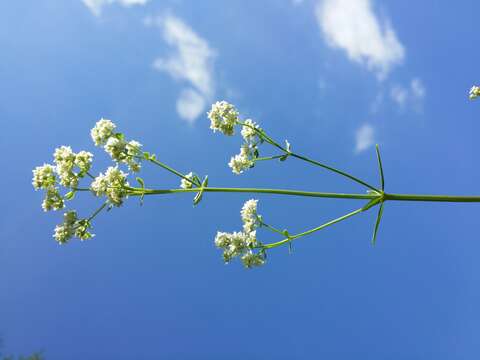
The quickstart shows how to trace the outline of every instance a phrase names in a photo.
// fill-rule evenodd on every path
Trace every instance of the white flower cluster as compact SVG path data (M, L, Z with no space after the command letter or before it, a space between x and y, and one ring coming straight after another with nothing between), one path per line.
M75 211L69 211L64 214L64 220L62 224L55 227L53 238L54 236L55 240L61 244L65 244L74 236L82 240L88 239L95 236L88 231L90 227L88 220L84 219L79 220Z
M119 170L117 166L113 167L109 167L105 173L106 174L100 173L94 180L91 185L91 189L96 196L106 196L109 203L117 207L123 205L123 199L127 197L127 191L125 187L130 185L126 180L127 174Z
M32 186L37 190L42 189L46 191L46 195L42 205L43 211L57 210L61 209L65 206L63 197L60 194L57 184L57 176L58 178L58 183L65 187L75 189L78 185L79 180L84 177L89 170L91 166L93 155L85 150L75 154L69 146L62 146L54 151L54 160L55 166L48 164L36 167L33 172Z
M110 137L114 136L114 132L117 126L110 120L105 119L101 118L96 124L95 127L91 129L91 136L96 146L101 146L105 145L107 141Z
M254 161L252 155L253 152L251 148L248 144L243 144L240 150L240 153L232 157L228 165L232 170L232 172L238 175L244 171L250 168L254 165Z
M241 216L243 224L243 232L249 233L255 231L261 224L260 219L257 213L257 208L258 200L252 199L245 202L241 210Z
M230 136L234 135L234 126L238 123L239 119L239 114L235 107L231 104L225 101L218 101L212 105L211 110L207 114L211 122L210 128L214 131L219 131L226 135Z
M118 163L125 163L131 171L136 172L140 171L141 168L140 159L142 155L141 148L142 145L138 142L134 140L126 142L122 133L115 133L116 126L111 120L102 119L97 122L95 126L91 131L91 136L96 146L103 146L105 151L112 157L112 159Z
M480 87L478 86L472 86L471 90L470 88L469 98L472 100L477 99L475 98L480 97Z
M232 170L232 172L238 175L244 171L254 166L255 158L258 157L258 146L261 141L257 131L262 129L258 125L250 119L246 119L242 127L241 134L244 140L244 142L240 149L240 153L232 157L228 165Z
M183 178L181 180L180 187L183 189L191 189L193 186L193 182L195 181L196 177L194 173L192 172L189 173L184 176L191 181L189 181Z
M230 262L235 257L240 257L245 267L250 268L260 266L265 263L265 253L253 251L261 245L256 238L256 229L260 224L257 213L257 204L258 200L248 200L242 208L241 213L243 224L243 231L230 233L218 232L215 238L215 245L219 248L223 250L223 258L226 263Z
M75 154L69 146L62 146L54 151L54 161L56 165L56 171L59 177L61 185L72 188L77 187L80 178L82 178L90 169L93 157L91 153L84 151ZM80 171L77 173L73 172L76 166Z
M258 144L262 142L259 132L261 131L260 126L250 119L245 120L242 124L239 118L239 113L233 105L225 101L220 101L213 104L208 114L211 123L210 127L214 132L218 130L224 134L230 136L234 134L234 129L235 125L240 124L242 125L241 134L244 140L239 153L230 158L229 166L236 175L240 174L244 171L254 166L255 160L258 156Z

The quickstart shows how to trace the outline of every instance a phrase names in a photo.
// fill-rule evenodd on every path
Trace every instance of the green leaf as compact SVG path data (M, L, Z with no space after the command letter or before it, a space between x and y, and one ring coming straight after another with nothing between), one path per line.
M376 151L378 163L380 176L381 185L381 189L383 192L384 188L384 176L382 162L379 149L379 146L380 145L376 144Z
M208 174L203 181L201 185L200 191L197 193L193 201L193 205L196 206L202 199L204 190L208 185Z
M380 205L376 220L376 221L372 238L372 244L374 247L376 243L376 239L379 227L383 213L384 202L383 201Z
M64 198L67 200L72 200L74 197L76 193L76 190L73 190L71 191L66 194L65 194Z
M124 134L122 133L116 133L114 136L118 139L120 140L124 140L125 138Z
M278 159L281 161L285 161L289 156L289 154L286 154L284 155Z
M145 187L145 184L143 179L139 177L136 177L136 181L140 184L142 189L146 188Z

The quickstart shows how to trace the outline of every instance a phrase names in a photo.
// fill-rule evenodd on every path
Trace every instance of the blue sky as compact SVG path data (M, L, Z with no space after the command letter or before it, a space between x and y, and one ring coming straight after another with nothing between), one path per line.
M369 245L375 216L372 211L299 241L290 256L286 247L271 252L264 268L247 271L237 262L225 265L213 243L216 230L233 231L241 228L239 210L249 195L207 194L200 205L193 209L190 195L150 197L141 208L135 198L95 220L93 240L60 246L50 237L62 214L41 211L41 194L31 188L31 169L50 160L54 149L62 144L95 152L94 172L99 173L109 164L107 155L93 146L88 132L100 117L112 119L125 134L180 170L208 174L211 186L276 187L319 191L364 192L364 188L294 160L264 164L236 177L226 165L241 143L239 137L227 138L211 132L205 112L213 101L224 99L234 103L245 117L253 118L276 139L288 139L296 151L347 170L372 183L378 180L373 144L381 144L388 192L477 194L480 175L477 164L480 104L468 101L468 90L478 79L478 51L474 45L480 7L477 1L419 2L364 0L165 1L147 0L1 1L0 6L0 96L3 208L0 224L0 333L6 353L27 353L42 349L48 359L313 359L318 358L341 359L476 359L480 354L478 335L480 328L480 273L477 204L387 203L376 247ZM259 196L259 212L271 223L297 233L359 207L356 201ZM146 165L142 176L150 187L178 187L178 179ZM77 196L73 205L82 214L89 214L99 203L90 196ZM262 232L263 241L275 241L273 234Z

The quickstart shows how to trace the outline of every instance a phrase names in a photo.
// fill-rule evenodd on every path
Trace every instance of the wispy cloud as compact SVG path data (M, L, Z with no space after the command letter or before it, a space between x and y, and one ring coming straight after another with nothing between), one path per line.
M127 7L135 5L144 5L150 0L81 0L90 10L95 16L100 16L104 7L107 5L115 4L116 3L123 6Z
M375 140L374 139L375 134L375 130L372 125L368 124L364 124L359 128L358 128L355 134L355 138L356 142L355 151L357 153L359 153L367 149L374 144Z
M406 87L398 84L393 86L390 91L390 96L393 101L398 104L401 108L410 107L417 111L421 111L422 107L423 100L426 95L426 89L422 81L418 78L413 78L410 82L409 86Z
M174 15L168 14L168 15L156 18L147 18L144 23L148 26L156 26L161 29L164 40L172 49L171 53L166 57L158 57L153 63L153 68L167 73L176 80L186 82L188 85L181 93L177 101L177 111L180 116L187 121L192 122L204 111L207 103L213 96L214 90L213 64L215 56L215 52L210 46L207 41L194 32L193 29L182 20Z
M373 11L370 0L320 0L316 6L316 15L318 23L326 39L329 46L344 50L350 59L365 66L370 70L375 72L380 79L385 78L393 66L402 63L405 55L405 51L388 19L379 19Z

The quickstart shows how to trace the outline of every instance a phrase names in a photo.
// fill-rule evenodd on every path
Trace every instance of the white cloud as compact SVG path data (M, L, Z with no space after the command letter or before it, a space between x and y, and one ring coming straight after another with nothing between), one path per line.
M184 119L190 122L194 122L199 115L202 114L206 106L206 101L204 97L194 89L184 89L177 100L176 106L178 114Z
M100 16L103 8L104 6L109 5L116 3L117 3L123 6L127 7L135 5L144 5L150 0L82 0L82 1L90 10L95 16Z
M158 57L153 63L153 68L167 73L175 79L188 83L189 87L183 90L177 102L177 111L182 118L188 121L193 122L204 110L208 101L210 101L214 93L213 62L215 55L215 51L209 46L208 42L197 34L182 20L172 15L168 15L160 18L146 18L144 23L148 26L157 26L162 30L162 34L165 41L173 50L168 57Z
M410 83L407 87L400 85L395 85L391 88L390 92L390 96L394 102L396 102L401 108L405 108L407 105L412 107L415 110L420 111L422 107L423 100L426 95L426 89L422 81L418 78L413 78Z
M359 153L367 149L375 143L374 137L375 131L373 127L369 124L364 124L358 129L357 130L355 136L356 141L355 152Z
M330 47L343 49L351 60L366 66L370 70L374 71L380 79L384 79L393 66L402 63L405 53L404 47L399 41L393 28L386 19L380 19L374 14L370 0L320 0L316 7L316 15L318 23Z

